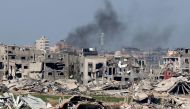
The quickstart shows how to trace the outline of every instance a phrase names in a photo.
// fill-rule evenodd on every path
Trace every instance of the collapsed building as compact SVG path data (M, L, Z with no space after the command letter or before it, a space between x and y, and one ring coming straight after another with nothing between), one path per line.
M3 61L4 69L4 77L11 79L14 77L22 78L26 78L28 76L29 70L29 63L33 61L40 60L42 60L43 56L43 52L29 47L21 47L13 45L12 46L8 45L2 45L4 44L0 45L1 52L0 53L0 59L2 63Z
M3 76L0 76L8 79L22 78L45 79L55 79L53 80L59 79L68 78L69 75L67 75L69 71L70 67L70 59L74 58L73 57L73 54L72 56L68 56L71 54L65 53L56 53L48 52L40 50L36 50L35 48L31 47L22 47L14 45L10 46L11 45L2 45L4 44L0 45L0 56L1 68L0 68ZM74 59L72 62L75 61Z
M186 49L180 48L182 49L177 49L173 51L168 51L168 56L166 57L164 57L164 62L163 62L166 68L167 68L179 74L185 75L189 75L190 67L189 63L190 57L190 49Z
M80 65L80 72L83 76L84 84L85 84L93 80L98 80L99 82L101 78L102 81L104 77L105 79L110 80L114 80L126 83L126 82L135 81L137 81L146 78L148 73L146 67L146 61L142 58L137 58L126 54L124 55L118 54L111 56L105 56L107 55L102 56L98 55L97 51L95 49L91 48L92 49L83 49L82 55L80 57L81 64ZM99 77L99 81L98 79Z
M146 67L146 62L145 60L141 58L137 58L130 55L126 55L116 54L116 55L109 60L108 59L107 65L106 78L108 79L125 82L136 81L146 78L148 74Z
M91 48L87 49L83 49L83 50L80 56L80 74L82 78L81 79L84 85L85 84L86 84L91 81L95 81L94 80L98 82L100 80L98 79L103 79L103 77L105 73L106 63L107 59L105 57L99 56L98 57L98 53L95 48Z
M190 93L190 81L186 80L188 79L184 77L179 77L175 78L173 77L169 79L163 81L156 85L158 86L153 90L160 92L166 92L171 94L180 95L180 94L187 95Z
M190 49L186 48L188 49L182 48L177 48L179 49L172 50L168 50L167 55L162 57L163 58L159 60L159 68L155 68L150 70L150 74L149 75L152 80L156 81L160 80L159 81L164 79L168 79L172 77L185 76L189 76L190 68L190 63L189 65L190 57Z

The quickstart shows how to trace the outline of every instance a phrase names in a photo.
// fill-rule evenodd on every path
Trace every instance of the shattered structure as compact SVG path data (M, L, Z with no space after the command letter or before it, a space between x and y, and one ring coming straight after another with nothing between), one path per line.
M163 57L163 61L159 60L157 65L154 61L159 59L164 53L162 53L156 58L152 60L147 58L158 55L155 50L150 56L147 52L132 48L128 50L123 50L110 53L106 53L99 54L96 48L91 48L75 49L70 46L65 44L65 42L60 43L59 48L53 52L53 51L38 50L33 47L22 47L14 45L0 45L0 72L1 76L0 92L5 93L2 97L0 97L0 106L20 109L25 108L33 108L38 109L52 107L51 105L36 97L29 94L34 93L56 95L76 95L65 101L59 102L57 109L61 108L66 109L68 108L73 109L73 108L80 109L86 108L97 109L107 109L103 102L96 101L94 98L83 96L83 94L88 95L109 96L122 97L124 101L118 104L122 109L145 109L143 108L152 109L165 109L172 108L176 109L181 108L188 109L189 104L190 82L189 73L190 67L189 63L190 55L189 49L177 49L173 51L168 51L168 55ZM25 94L19 96L15 99L13 94L6 93L4 92L8 92Z
M109 60L108 59L107 65L106 78L109 79L119 81L121 81L125 83L126 82L136 81L146 78L148 74L147 72L146 65L146 61L144 59L138 58L132 56L126 55L120 55L116 54L116 55Z
M32 47L22 47L14 45L10 46L11 45L2 45L4 44L0 45L0 62L1 66L0 67L1 75L1 80L2 80L4 76L4 79L10 79L8 80L19 78L23 78L44 79L55 79L53 80L59 79L68 78L69 74L68 73L72 66L69 66L77 60L77 58L73 58L77 56L75 55L69 55L72 53L65 52L61 53L57 53L47 52L42 50L38 50Z
M174 75L189 75L190 67L189 63L190 57L190 49L179 48L175 50L170 50L168 51L168 55L165 57L163 57L163 63L162 68L168 69L177 74Z
M155 89L156 91L160 92L160 91L162 92L166 92L172 94L178 95L181 94L185 95L189 94L190 90L190 80L189 82L186 78L182 77L178 77L176 78L172 77L172 78L165 80L159 83Z

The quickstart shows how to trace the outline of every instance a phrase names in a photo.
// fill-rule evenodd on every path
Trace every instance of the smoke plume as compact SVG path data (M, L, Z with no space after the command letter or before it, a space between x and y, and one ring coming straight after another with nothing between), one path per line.
M118 14L117 13L114 9L110 1L106 0L103 2L105 3L105 7L103 9L99 9L95 14L93 22L92 22L88 24L77 28L69 34L66 40L69 43L75 46L83 48L90 47L94 47L99 48L100 46L100 33L104 33L105 35L104 41L105 45L104 44L104 49L111 50L120 49L121 47L125 47L129 46L141 48L151 48L164 47L168 44L170 40L173 35L174 29L175 31L174 25L168 24L167 23L167 17L164 17L171 12L164 11L163 15L159 18L159 16L155 13L160 13L161 15L163 9L168 7L164 7L153 9L148 9L143 12L143 10L139 9L138 11L132 10L127 14L131 17L125 19L125 22L119 18ZM149 18L148 19L148 23L146 25L147 19L141 19L145 17ZM152 13L149 15L145 15L149 12ZM155 8L153 4L151 8ZM155 14L156 17L151 17ZM165 20L164 21L160 21L160 19L161 19ZM142 9L146 8L147 7L142 7ZM135 5L134 7L136 6L137 7L139 5Z
M123 24L120 20L116 12L113 8L111 3L107 0L105 0L104 3L105 3L105 7L103 9L99 9L96 13L94 17L94 22L88 24L77 28L73 32L69 33L68 37L67 37L66 41L74 45L75 46L84 48L87 47L100 47L100 34L103 33L104 33L104 47L108 49L113 49L117 47L116 44L120 42L118 41L122 39L121 34L124 30L124 28L125 28Z
M174 27L169 26L169 27L160 28L156 27L148 28L148 30L144 30L142 29L137 32L133 34L132 45L132 46L140 48L152 48L163 47L167 45L170 40L170 39L172 36L173 30L174 32Z

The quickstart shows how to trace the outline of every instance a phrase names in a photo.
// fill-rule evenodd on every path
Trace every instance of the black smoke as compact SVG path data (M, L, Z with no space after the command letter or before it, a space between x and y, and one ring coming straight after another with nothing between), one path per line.
M154 9L146 11L142 11L141 12L141 7L137 12L135 10L127 11L128 13L127 14L131 17L127 17L124 21L123 19L121 20L117 13L114 9L110 1L106 0L104 1L105 7L103 8L98 10L95 14L93 22L89 23L86 25L81 26L77 28L69 34L66 40L69 43L77 47L83 48L90 47L94 47L99 48L100 46L100 34L103 33L105 34L104 44L105 43L104 49L109 50L113 50L118 49L129 46L132 47L145 48L149 48L166 47L168 44L175 30L175 25L171 24L167 24L167 20L166 13L170 13L171 12L164 11L165 13L163 15L162 14L163 12L162 9L168 8L167 6L162 8ZM143 18L144 17L149 19L149 25L145 23L146 19L141 22L141 17ZM159 18L155 17L155 18L150 16L158 16L160 17L161 18ZM151 14L147 15L148 12L151 12ZM159 22L158 23L156 19L160 19L158 20ZM136 7L139 5L135 5ZM142 8L143 10L145 7ZM161 14L161 17L159 16Z
M88 24L77 28L69 34L66 40L69 43L75 46L83 48L88 47L95 47L99 48L100 46L100 34L103 33L105 34L104 41L104 47L108 49L112 49L116 48L118 44L122 37L121 36L123 35L121 35L124 30L125 27L122 22L119 18L116 12L113 8L112 4L107 0L105 0L104 3L105 3L105 7L103 9L99 9L96 13L94 17L94 22Z

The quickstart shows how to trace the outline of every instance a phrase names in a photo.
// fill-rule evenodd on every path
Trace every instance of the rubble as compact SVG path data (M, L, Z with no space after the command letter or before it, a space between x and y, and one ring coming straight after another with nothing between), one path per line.
M40 99L28 94L27 96L22 96L20 95L15 98L15 96L11 93L4 93L3 96L0 97L0 102L1 106L0 104L1 107L0 108L16 109L47 109L52 107L50 103L47 103Z
M189 94L190 88L190 81L189 81L184 77L180 76L182 77L176 77L178 78L173 77L169 79L163 81L158 84L154 90L160 92L166 92L172 94L185 94L183 95Z
M5 84L1 84L3 85L0 85L0 92L3 93L8 92L9 89L8 88Z
M43 93L62 93L73 92L71 91L76 92L74 91L78 90L79 86L76 81L77 80L58 80L54 81L42 80L24 79L23 80L15 81L13 80L8 82L8 81L3 83L5 83L5 86L7 86L7 90L9 89L10 91L19 92L23 92L30 93L28 92Z
M169 96L171 97L165 98L164 99L163 107L166 108L183 109L189 109L190 103L190 101L187 99L179 97L173 96Z
M14 46L9 46L10 51L6 54L16 57L8 57L9 63L4 61L0 64L4 64L8 68L4 68L0 65L1 69L6 79L2 81L0 88L0 92L4 94L0 98L0 107L17 108L24 108L28 107L37 109L54 107L40 99L31 95L34 93L43 93L49 95L76 95L67 100L59 100L59 104L58 108L98 108L102 109L106 107L102 103L90 97L82 96L80 95L96 95L122 97L122 102L120 107L123 109L161 109L182 108L187 109L189 106L190 83L189 78L190 64L189 66L190 54L189 49L181 49L179 53L168 56L163 58L163 65L161 62L158 68L152 65L148 65L146 58L152 58L152 57L142 55L149 55L149 52L143 53L139 56L131 51L130 55L125 52L120 51L112 54L99 55L97 50L93 48L85 49L77 51L72 55L63 50L62 53L58 54L49 52L36 51L31 48L26 49ZM4 51L2 57L5 57L6 51ZM19 95L16 98L12 93ZM3 50L5 50L6 46L3 46ZM123 100L127 97L127 101ZM154 61L151 59L147 61Z
M28 95L26 96L25 96L21 98L23 102L25 102L27 106L28 106L32 109L38 109L47 108L51 108L52 106L52 105L48 103L48 104L39 98L33 97L35 96Z

